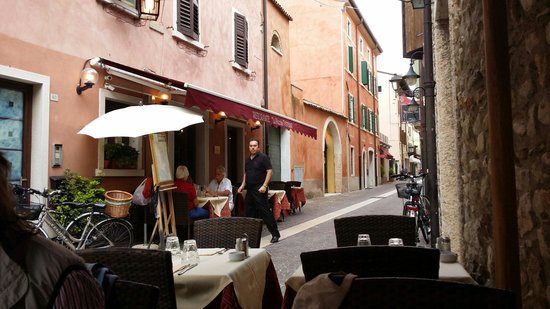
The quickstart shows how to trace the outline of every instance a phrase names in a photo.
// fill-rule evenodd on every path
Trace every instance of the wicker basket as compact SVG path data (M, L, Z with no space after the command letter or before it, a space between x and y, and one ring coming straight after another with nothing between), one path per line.
M105 192L105 196L106 202L105 213L111 217L120 218L127 217L129 213L129 209L131 205L132 198L132 194L124 191L114 190Z
M407 199L410 198L410 193L407 189L407 184L405 183L398 183L400 184L395 184L395 186L397 190L397 194L399 198L403 198Z

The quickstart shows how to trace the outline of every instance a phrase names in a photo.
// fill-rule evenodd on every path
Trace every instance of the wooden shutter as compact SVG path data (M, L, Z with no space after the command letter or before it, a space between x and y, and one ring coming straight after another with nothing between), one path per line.
M368 64L366 61L362 61L361 64L361 82L363 85L367 85L368 83Z
M367 129L367 110L366 106L362 105L361 113L362 117L361 122L362 120L362 127L363 129Z
M178 6L177 25L178 29L177 30L185 35L197 40L199 39L199 15L198 0L178 0Z
M248 29L247 22L245 16L241 15L242 14L235 13L234 18L234 23L235 51L234 50L235 56L235 61L240 65L246 68L248 67Z

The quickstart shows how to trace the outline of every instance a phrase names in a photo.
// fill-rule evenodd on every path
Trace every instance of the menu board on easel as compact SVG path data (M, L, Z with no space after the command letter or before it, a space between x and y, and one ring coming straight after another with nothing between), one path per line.
M167 135L165 131L161 133L157 133L149 134L149 139L151 150L153 162L153 170L154 178L156 181L155 185L159 186L160 190L167 188L173 187L174 183L168 157L167 144Z

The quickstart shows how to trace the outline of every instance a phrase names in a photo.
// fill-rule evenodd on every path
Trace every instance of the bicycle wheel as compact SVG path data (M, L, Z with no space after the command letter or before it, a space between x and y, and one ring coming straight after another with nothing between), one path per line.
M82 232L87 223L90 216L92 216L92 212L88 212L80 215L69 223L66 228L67 232L72 236L78 239L82 238ZM96 224L99 222L111 218L103 213L97 212L93 213L92 223Z
M430 213L429 211L430 207L430 203L426 196L422 196L417 219L419 228L420 228L423 237L427 244L431 243L430 242L431 226Z
M85 248L125 247L130 247L133 242L133 232L131 226L123 220L119 219L108 219L100 222L95 226L92 229L88 234L85 240Z

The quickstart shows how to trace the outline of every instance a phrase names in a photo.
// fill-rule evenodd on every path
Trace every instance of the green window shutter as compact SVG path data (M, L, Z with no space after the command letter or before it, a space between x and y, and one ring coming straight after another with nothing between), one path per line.
M366 113L366 129L369 131L371 131L371 127L370 123L371 123L370 119L370 115L371 113L369 109Z
M351 109L352 118L351 122L354 123L356 123L356 112L354 98L353 96L349 96L351 97L351 103L352 111Z
M373 78L374 87L373 92L374 90L374 96L377 97L378 97L378 90L377 79L375 78Z
M348 69L352 74L353 72L353 66L354 68L353 61L353 48L352 46L348 46Z
M371 132L376 133L376 124L375 113L373 112L371 112Z
M364 85L368 84L368 64L366 61L362 61L361 64L361 83Z

